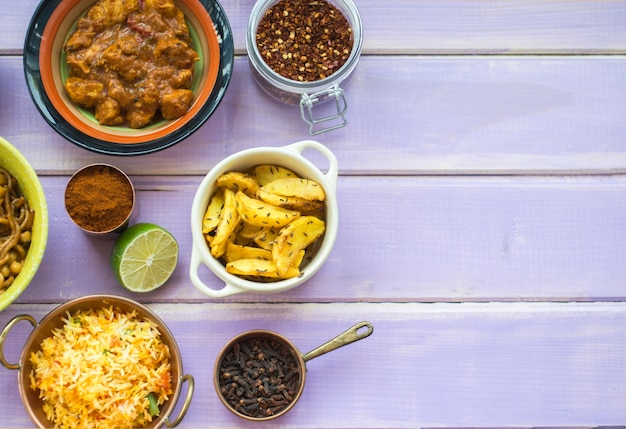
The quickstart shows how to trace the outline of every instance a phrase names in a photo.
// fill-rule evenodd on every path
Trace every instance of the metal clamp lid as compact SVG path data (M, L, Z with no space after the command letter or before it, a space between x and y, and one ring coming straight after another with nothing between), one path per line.
M347 108L347 104L343 90L338 85L334 85L328 89L311 94L302 93L300 103L300 110L302 119L309 125L309 135L315 135L343 127L347 125L347 121L345 115ZM336 113L316 119L314 116L313 109L315 105L327 100L332 97L335 99ZM314 130L316 125L332 121L333 123L327 127Z

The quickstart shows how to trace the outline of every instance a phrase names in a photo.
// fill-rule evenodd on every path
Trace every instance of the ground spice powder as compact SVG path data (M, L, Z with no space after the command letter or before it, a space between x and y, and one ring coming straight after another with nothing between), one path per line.
M125 175L110 166L97 165L89 167L78 172L70 181L67 186L65 196L65 205L69 215L75 223L84 229L95 232L103 232L113 230L121 225L127 218L132 211L134 199L132 186Z
M346 18L338 8L326 1L281 0L266 11L260 21L256 33L256 43L262 58L271 69L286 78L297 81L309 82L323 79L331 75L344 65L351 53L353 44L352 28Z

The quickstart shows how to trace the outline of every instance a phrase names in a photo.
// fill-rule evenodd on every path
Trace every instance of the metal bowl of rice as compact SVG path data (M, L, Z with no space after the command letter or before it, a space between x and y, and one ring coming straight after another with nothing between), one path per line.
M194 378L183 372L181 355L175 339L163 321L150 309L130 299L105 295L95 295L78 298L56 307L38 323L32 316L24 314L16 316L0 332L0 363L7 368L18 371L18 383L21 399L32 422L39 428L104 427L120 429L137 427L158 428L162 426L175 427L182 421L189 407L194 392ZM26 341L18 363L9 363L4 356L4 344L10 330L21 321L28 321L35 327ZM181 406L177 407L184 383L187 383L187 393Z

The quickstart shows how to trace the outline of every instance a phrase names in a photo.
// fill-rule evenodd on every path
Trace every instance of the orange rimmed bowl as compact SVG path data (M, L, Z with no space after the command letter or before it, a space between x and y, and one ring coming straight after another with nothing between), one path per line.
M27 31L24 48L24 71L30 94L38 110L52 128L72 143L91 151L112 155L140 155L164 149L178 143L193 133L210 117L221 101L230 82L234 58L234 47L232 33L228 19L219 2L215 0L175 0L175 4L185 15L193 42L192 47L198 52L200 59L195 65L192 88L195 98L194 103L186 114L176 120L158 120L141 129L100 125L90 111L74 104L64 91L64 82L67 77L67 67L63 50L64 44L78 20L97 0L42 0L32 18Z

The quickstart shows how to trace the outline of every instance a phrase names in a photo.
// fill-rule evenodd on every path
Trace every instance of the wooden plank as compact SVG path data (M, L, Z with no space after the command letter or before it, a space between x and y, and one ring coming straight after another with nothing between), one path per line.
M338 182L340 230L336 246L326 265L306 286L276 295L241 295L213 302L191 286L188 273L191 249L190 208L197 185L212 165L234 152L255 146L279 146L309 138L297 108L273 101L258 89L251 78L245 54L245 28L253 1L222 0L233 27L237 55L232 83L220 108L198 132L176 147L144 157L118 158L89 153L66 142L43 121L30 100L23 77L21 52L28 21L39 0L4 4L0 28L0 134L15 144L39 171L50 207L50 237L41 270L19 300L0 313L0 329L16 314L29 313L40 319L57 304L86 294L105 293L127 296L150 305L173 331L183 354L185 370L196 378L196 395L182 427L238 427L247 425L220 406L212 386L212 366L220 347L235 334L251 328L267 328L286 334L305 353L360 320L370 320L376 328L373 337L309 362L307 387L297 407L272 425L279 428L550 427L626 427L626 263L626 145L626 30L626 0L468 0L398 0L387 2L357 0L365 28L363 57L346 87L349 127L317 137L337 154L341 173ZM180 263L169 284L150 294L131 294L115 282L108 263L112 242L89 239L70 223L62 206L65 182L74 170L93 161L114 163L130 174L138 190L139 221L157 222L173 232L181 247ZM15 372L0 367L0 396L2 427L32 427L18 395ZM30 327L21 323L10 335L5 351L9 361L16 361ZM216 288L221 284L209 273L202 274Z
M181 427L243 427L244 422L231 414L219 403L212 385L212 369L219 350L232 336L249 329L268 329L285 334L304 354L358 322L368 320L375 326L372 336L308 362L305 390L300 400L289 414L273 422L271 427L286 428L336 427L347 428L485 427L582 427L625 424L626 307L622 303L556 304L365 304L355 305L337 304L251 304L247 305L179 304L150 305L172 331L181 350L184 372L195 376L196 388L192 404ZM3 427L31 427L17 393L16 372L0 367L0 400L3 405ZM17 362L20 349L30 329L25 324L9 335L5 352L9 362ZM18 313L33 314L38 320L52 308L47 305L11 307L0 314L0 327Z
M626 46L626 37L622 30L626 21L626 3L622 1L603 2L591 1L576 2L550 1L462 1L452 0L420 2L417 7L412 0L404 0L382 8L376 1L364 2L360 0L356 2L359 7L364 3L363 21L365 31L364 48L368 53L455 54L469 54L608 53L623 53ZM400 31L388 31L391 26Z
M625 300L626 250L623 238L626 234L626 177L547 177L513 178L489 177L341 177L338 181L340 227L335 247L325 266L302 287L274 295L239 294L226 300L231 302L440 301L562 301ZM112 243L87 237L70 222L63 208L63 194L67 177L43 177L43 184L50 210L50 232L47 250L38 274L18 301L27 303L58 302L85 294L108 293L133 296L116 283L108 266ZM181 250L178 267L169 283L148 296L151 301L209 301L189 281L189 270L191 250L190 213L192 201L201 177L132 177L138 192L139 215L137 222L147 221L162 225L175 234ZM223 284L202 266L199 274L209 286L219 288Z
M626 34L623 30L626 19L626 2L610 0L601 1L595 0L568 2L561 1L487 0L460 1L456 0L397 0L383 4L373 0L358 0L356 3L362 17L364 32L363 54L468 54L487 53L491 54L532 53L624 53L626 49ZM38 0L25 0L19 3L11 2L4 6L0 34L0 55L21 53L30 19L38 4ZM222 4L231 24L237 53L245 54L245 33L253 2L222 0ZM388 31L391 27L398 31Z
M626 113L626 57L390 57L364 57L346 87L348 127L316 137L336 153L343 174L465 174L626 173L625 121ZM297 107L280 103L265 95L252 80L246 58L239 58L235 63L233 79L221 105L200 130L183 142L165 151L141 158L119 159L94 154L70 144L51 130L38 113L29 98L19 57L0 58L0 133L19 148L41 174L69 174L86 163L102 159L116 162L133 174L204 174L209 167L233 152L256 146L278 146L309 138L306 125L301 121Z

